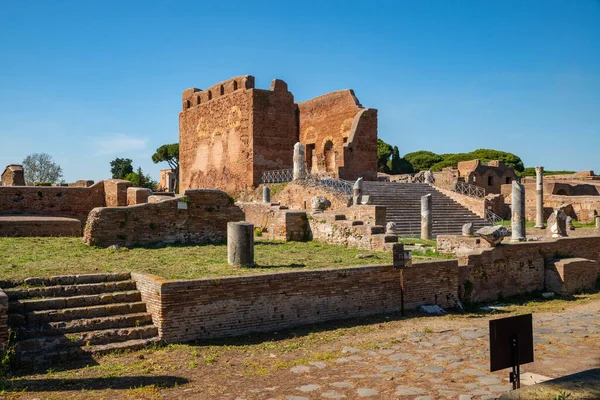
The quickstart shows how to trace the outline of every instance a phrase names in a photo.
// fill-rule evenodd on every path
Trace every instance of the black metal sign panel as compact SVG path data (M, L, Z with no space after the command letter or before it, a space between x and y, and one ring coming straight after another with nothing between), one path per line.
M488 321L489 322L490 360L490 370L491 372L516 366L532 362L534 361L532 325L532 314L527 314Z

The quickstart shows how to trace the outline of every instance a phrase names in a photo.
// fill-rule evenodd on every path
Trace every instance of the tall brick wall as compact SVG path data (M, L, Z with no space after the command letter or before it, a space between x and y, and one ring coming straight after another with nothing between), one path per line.
M377 163L377 110L363 108L358 101L352 90L342 90L323 95L302 103L298 103L300 128L299 136L300 140L306 147L307 167L314 172L327 173L331 175L345 179L356 179L361 176L370 180L376 179Z
M189 89L183 92L183 110L180 114L180 167L181 189L200 188L216 188L235 194L257 184L261 171L287 168L291 168L293 163L293 145L297 141L295 107L293 96L283 81L274 80L271 90L255 89L253 76L233 78L205 90Z
M27 214L76 218L84 224L91 209L105 205L104 182L99 182L89 187L48 187L44 186L30 187L0 187L0 215Z
M557 258L564 258L579 257L594 260L600 260L600 235L595 237L573 238L564 238L541 242L531 242L504 244L494 248L481 250L468 254L457 254L460 263L468 267L467 279L474 285L470 300L476 302L496 299L500 293L505 297L544 289L544 279L546 260Z
M134 275L145 301L160 303L159 311L154 305L148 308L159 321L159 332L163 340L177 342L237 335L255 332L276 330L305 324L399 310L400 306L400 294L399 273L390 266L369 266L295 272L286 272L264 275L210 279L172 281L144 278ZM458 285L458 263L454 260L417 263L413 268L404 270L405 288L405 304L408 309L437 302L444 307L456 306L456 289Z
M237 206L233 205L232 199L224 192L217 190L188 190L184 193L186 209L183 209L177 204L184 199L174 198L160 202L135 205L127 207L117 207L95 208L89 214L84 233L83 241L89 245L106 246L117 244L124 246L143 245L161 242L201 243L212 242L221 242L225 240L227 231L227 222L244 220L244 214Z

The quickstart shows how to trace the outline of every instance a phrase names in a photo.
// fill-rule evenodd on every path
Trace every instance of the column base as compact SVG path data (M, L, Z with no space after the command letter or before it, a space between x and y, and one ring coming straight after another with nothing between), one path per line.
M511 238L510 241L511 242L515 243L520 242L525 242L526 240L526 238L525 237L522 237L518 238Z
M544 224L538 225L537 224L533 227L539 229L545 229L545 225Z

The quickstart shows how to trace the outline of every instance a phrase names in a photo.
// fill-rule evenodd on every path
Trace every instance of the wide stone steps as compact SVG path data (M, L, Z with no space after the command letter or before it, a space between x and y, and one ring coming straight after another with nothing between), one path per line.
M158 328L153 325L151 315L147 313L146 306L141 300L141 295L129 274L93 274L87 275L60 276L48 278L30 278L20 282L4 282L4 291L9 296L8 318L9 326L16 334L15 348L18 360L26 362L44 362L70 355L101 353L115 350L136 349L158 341Z
M363 182L364 193L370 196L372 204L385 206L387 222L396 222L396 233L401 236L419 236L421 228L421 197L428 194L432 195L432 217L433 221L432 232L434 237L440 234L460 234L465 223L473 223L475 230L488 225L487 221L473 213L468 209L429 185L414 183L399 183Z

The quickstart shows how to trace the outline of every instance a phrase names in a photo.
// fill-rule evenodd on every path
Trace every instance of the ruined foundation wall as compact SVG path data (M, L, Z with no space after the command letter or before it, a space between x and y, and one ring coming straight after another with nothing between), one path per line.
M213 242L222 242L226 239L227 227L227 222L244 220L244 214L237 206L233 205L232 199L224 192L216 190L187 190L184 195L185 199L174 198L160 202L135 205L127 207L115 207L95 208L89 214L84 233L83 241L89 245L108 246L115 244L123 246L145 245L160 242L202 243Z
M8 327L8 297L4 291L0 288L0 354L1 354L4 346L8 341L9 330Z
M344 209L350 205L352 201L351 196L316 184L310 181L305 181L297 180L287 184L284 189L272 195L272 201L287 206L291 209L306 209L310 210L311 206L311 199L316 196L322 196L327 198L331 203L331 209Z
M0 215L25 214L75 218L85 224L89 211L96 207L101 207L105 205L104 182L101 181L90 187L85 188L71 187L49 187L45 186L29 187L0 187Z
M593 260L600 260L600 236L580 238L564 238L541 242L529 242L509 244L504 244L494 248L480 250L467 254L457 254L459 262L468 267L467 279L472 285L471 301L477 302L497 299L500 295L506 297L545 289L544 281L545 267L547 260L560 257L565 258L578 257Z
M263 275L214 279L164 281L147 279L141 287L143 299L153 301L161 306L148 308L154 319L159 319L159 334L163 340L177 342L214 338L277 330L299 325L400 310L399 273L390 266L367 266L297 272L285 272ZM456 289L458 282L458 266L455 260L416 263L413 268L405 270L404 275L406 289L405 298L407 308L411 309L423 304L433 304L437 300L442 307L454 307L456 303ZM139 281L136 274L133 278Z

